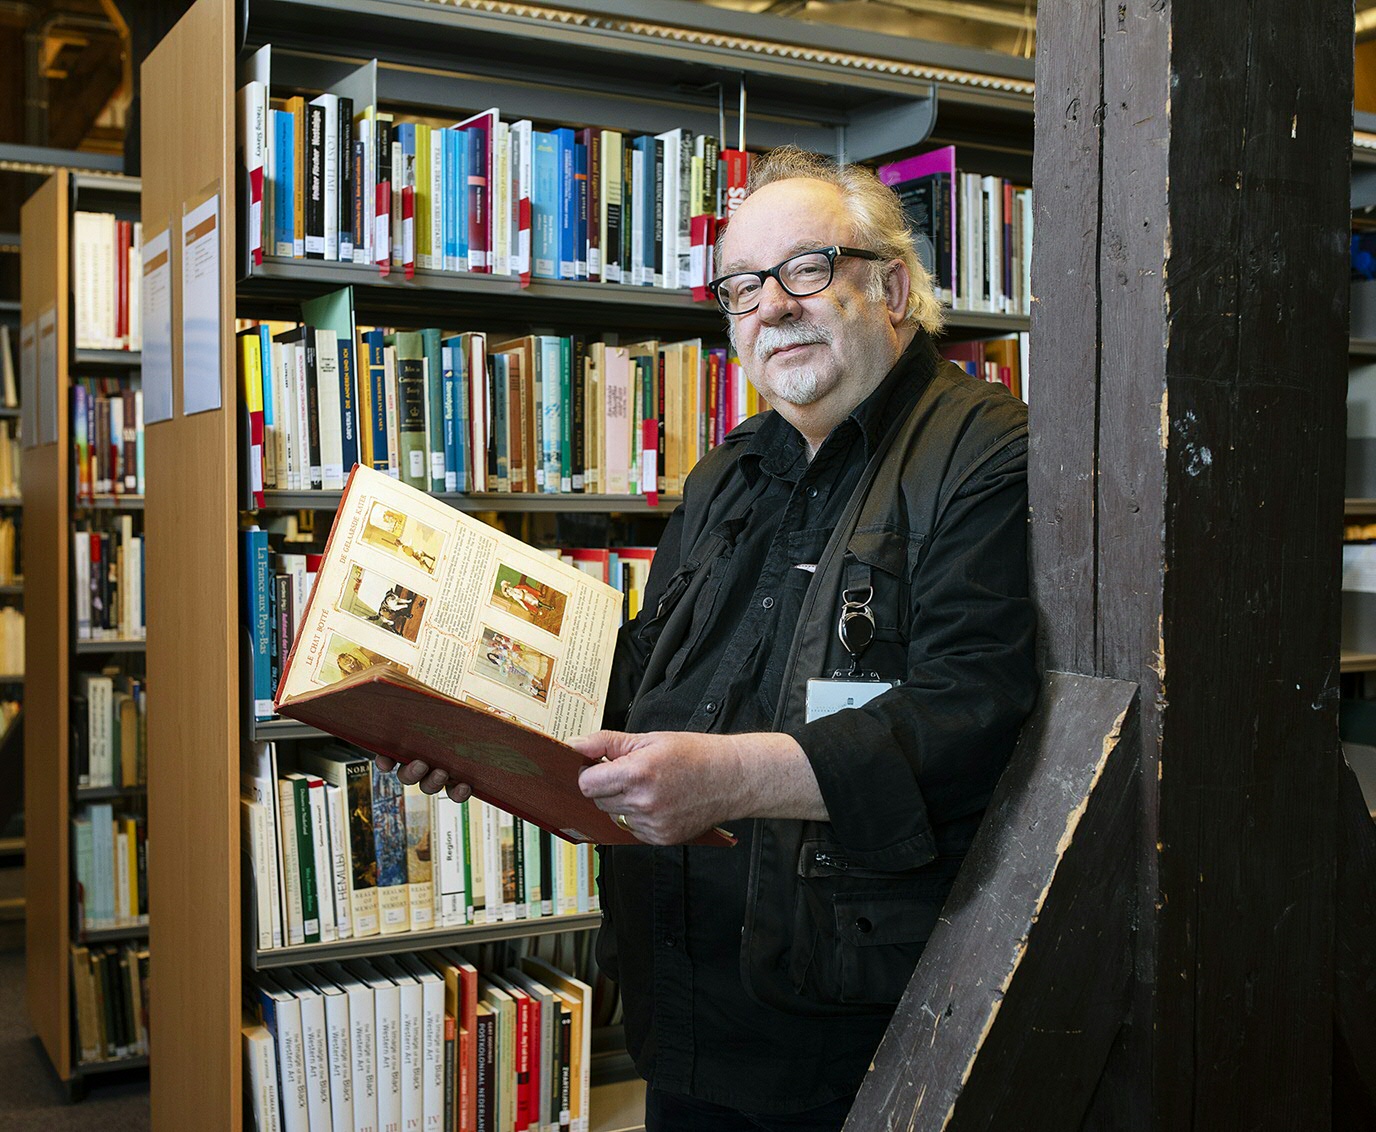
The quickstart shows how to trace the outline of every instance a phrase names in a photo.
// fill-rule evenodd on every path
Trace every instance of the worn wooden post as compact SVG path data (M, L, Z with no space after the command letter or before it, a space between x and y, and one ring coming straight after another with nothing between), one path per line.
M1036 116L1032 451L1033 554L1048 665L1139 683L1136 991L1129 1019L1086 1126L1127 1128L1327 1128L1331 1102L1339 593L1347 317L1347 212L1351 137L1352 13L1350 2L1116 0L1095 5L1044 5L1039 14Z

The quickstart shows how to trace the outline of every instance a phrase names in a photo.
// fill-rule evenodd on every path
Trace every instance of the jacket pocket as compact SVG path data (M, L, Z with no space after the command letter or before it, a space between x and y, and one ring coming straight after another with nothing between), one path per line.
M914 616L911 585L912 571L924 545L923 537L885 527L855 531L847 545L844 570L846 587L869 585L872 591L869 604L875 623L873 642L859 658L859 670L875 672L885 679L906 679L908 664L908 643L912 635ZM840 598L838 594L836 616L840 615Z
M857 866L833 840L811 839L804 842L799 856L793 944L789 957L789 975L796 993L809 1000L855 1007L888 1007L898 1002L936 922L955 869L940 861L918 869L895 872Z

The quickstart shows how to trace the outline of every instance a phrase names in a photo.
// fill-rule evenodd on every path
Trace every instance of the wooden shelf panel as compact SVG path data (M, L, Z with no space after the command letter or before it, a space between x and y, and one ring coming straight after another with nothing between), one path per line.
M80 655L93 655L118 652L124 653L137 652L143 652L146 648L146 639L83 639L76 642L76 653Z
M256 971L299 964L394 954L440 947L461 946L498 940L595 929L601 924L601 913L583 914L545 917L424 932L414 932L261 951L245 946L245 961Z
M1370 672L1376 671L1376 654L1349 652L1344 651L1341 655L1340 666L1340 672L1345 673Z
M76 1071L82 1076L87 1076L148 1068L150 1058L146 1055L82 1063L76 1065Z
M145 924L134 924L105 929L82 930L77 932L77 941L84 945L98 944L143 939L149 935L149 926Z
M77 787L75 794L77 802L82 803L116 799L146 794L147 789L146 785L115 787Z

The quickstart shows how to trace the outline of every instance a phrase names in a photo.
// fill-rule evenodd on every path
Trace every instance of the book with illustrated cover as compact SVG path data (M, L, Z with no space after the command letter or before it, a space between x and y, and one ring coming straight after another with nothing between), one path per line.
M404 762L417 758L472 786L476 796L571 842L634 843L634 838L580 793L577 777L588 761L563 740L597 730L602 717L622 599L612 587L383 474L358 466L352 471L277 691L277 711L368 750ZM697 843L731 845L730 836L710 830Z

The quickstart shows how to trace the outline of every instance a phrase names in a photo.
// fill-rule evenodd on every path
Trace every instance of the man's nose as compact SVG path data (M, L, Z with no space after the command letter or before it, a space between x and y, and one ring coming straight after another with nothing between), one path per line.
M771 276L765 280L760 292L760 302L756 313L762 322L773 324L798 315L800 308L798 300L786 291L776 276Z

